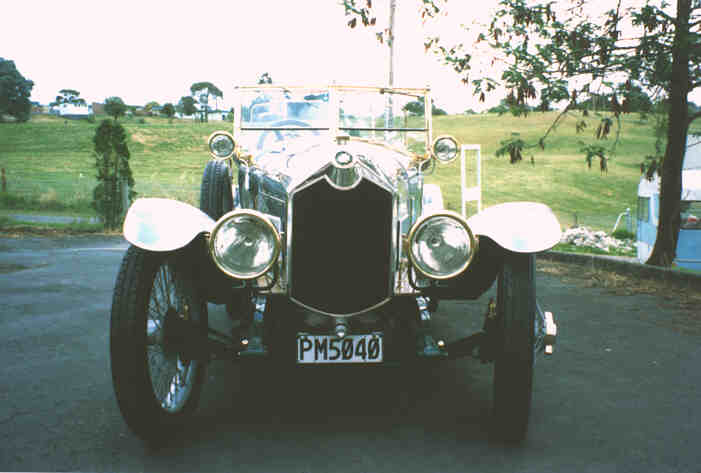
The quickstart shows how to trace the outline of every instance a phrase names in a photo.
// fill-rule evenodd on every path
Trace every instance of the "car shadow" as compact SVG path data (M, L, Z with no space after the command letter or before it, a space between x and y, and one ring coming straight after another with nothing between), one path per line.
M391 367L343 366L278 369L262 364L254 369L229 362L216 362L210 366L209 379L203 391L200 407L184 430L173 433L168 441L151 450L156 454L172 452L176 449L219 442L223 437L243 439L265 434L282 436L293 434L297 437L361 435L393 437L408 429L418 429L428 434L444 434L475 442L488 442L491 413L491 366L480 365L476 360L443 361L420 366Z

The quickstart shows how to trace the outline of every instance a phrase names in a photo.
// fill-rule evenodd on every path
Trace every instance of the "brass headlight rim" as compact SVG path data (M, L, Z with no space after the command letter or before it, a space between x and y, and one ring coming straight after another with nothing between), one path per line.
M454 278L465 272L472 262L478 250L479 243L479 239L475 236L467 223L461 215L455 212L448 210L434 213L421 217L411 228L407 236L408 247L407 251L412 267L423 276L435 280L445 280ZM471 251L469 256L466 261L459 270L453 272L447 275L439 276L431 274L423 270L417 262L412 250L414 238L419 229L429 220L436 217L446 217L454 219L466 230L469 237Z
M208 148L209 153L212 158L216 160L224 160L231 159L236 153L236 142L233 136L230 132L222 130L217 130L210 134L207 140ZM229 154L224 157L220 157L212 151L211 143L214 138L220 135L228 137L232 143L232 150Z
M275 226L263 213L250 209L235 209L222 216L216 223L210 233L209 242L209 249L210 255L216 266L220 270L230 277L240 280L252 280L260 277L270 271L278 259L281 252L281 238L279 232ZM264 223L272 231L275 238L275 250L270 262L264 269L251 276L242 276L235 274L227 269L220 263L215 255L214 242L216 238L216 234L224 223L231 219L242 215L256 218Z
M459 154L459 150L460 146L456 138L451 135L438 135L433 141L431 148L431 155L434 159L442 164L449 164L456 160ZM455 143L456 150L455 155L451 158L447 160L441 160L437 155L436 150L436 146L439 141L444 139L448 139Z

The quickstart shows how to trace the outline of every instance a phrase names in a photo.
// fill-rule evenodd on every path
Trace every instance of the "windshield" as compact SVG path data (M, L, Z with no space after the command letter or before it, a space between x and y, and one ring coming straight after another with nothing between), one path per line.
M290 88L268 86L238 89L238 118L235 122L234 133L238 143L248 152L254 155L293 147L310 145L324 138L334 138L340 135L347 135L353 138L382 142L407 152L422 154L427 153L427 144L430 140L430 117L423 117L425 99L429 92L424 89L399 89L357 88L332 86L328 88Z

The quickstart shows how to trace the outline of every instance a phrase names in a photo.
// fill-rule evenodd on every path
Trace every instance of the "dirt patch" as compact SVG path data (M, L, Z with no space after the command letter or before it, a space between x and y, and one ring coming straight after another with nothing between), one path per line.
M152 143L157 139L153 136L149 136L141 132L132 132L130 136L131 140L144 145Z
M542 260L537 260L537 272L557 277L564 283L586 288L598 288L605 289L613 294L623 296L650 295L658 297L664 305L675 309L674 314L666 319L655 321L662 325L670 327L683 333L701 334L701 290L688 284L672 280L666 280L614 272L572 263L564 263ZM652 307L650 313L655 313Z

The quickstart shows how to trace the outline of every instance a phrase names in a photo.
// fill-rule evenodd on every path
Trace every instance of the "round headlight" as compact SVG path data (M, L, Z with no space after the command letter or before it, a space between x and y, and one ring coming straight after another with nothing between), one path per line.
M453 161L458 156L458 144L454 137L448 136L438 136L434 142L433 147L433 153L436 159L442 163L448 163Z
M208 143L210 154L216 159L227 159L234 155L235 143L232 135L223 131L216 131L208 138Z
M469 265L476 251L476 241L469 227L460 216L451 212L444 212L422 218L413 226L409 234L409 256L413 265L421 275L434 279L446 279L454 277L463 272Z
M217 266L225 273L238 279L254 279L266 273L276 261L280 251L280 236L274 225L261 213L251 210L235 210L221 217L213 230L210 239L210 251Z

